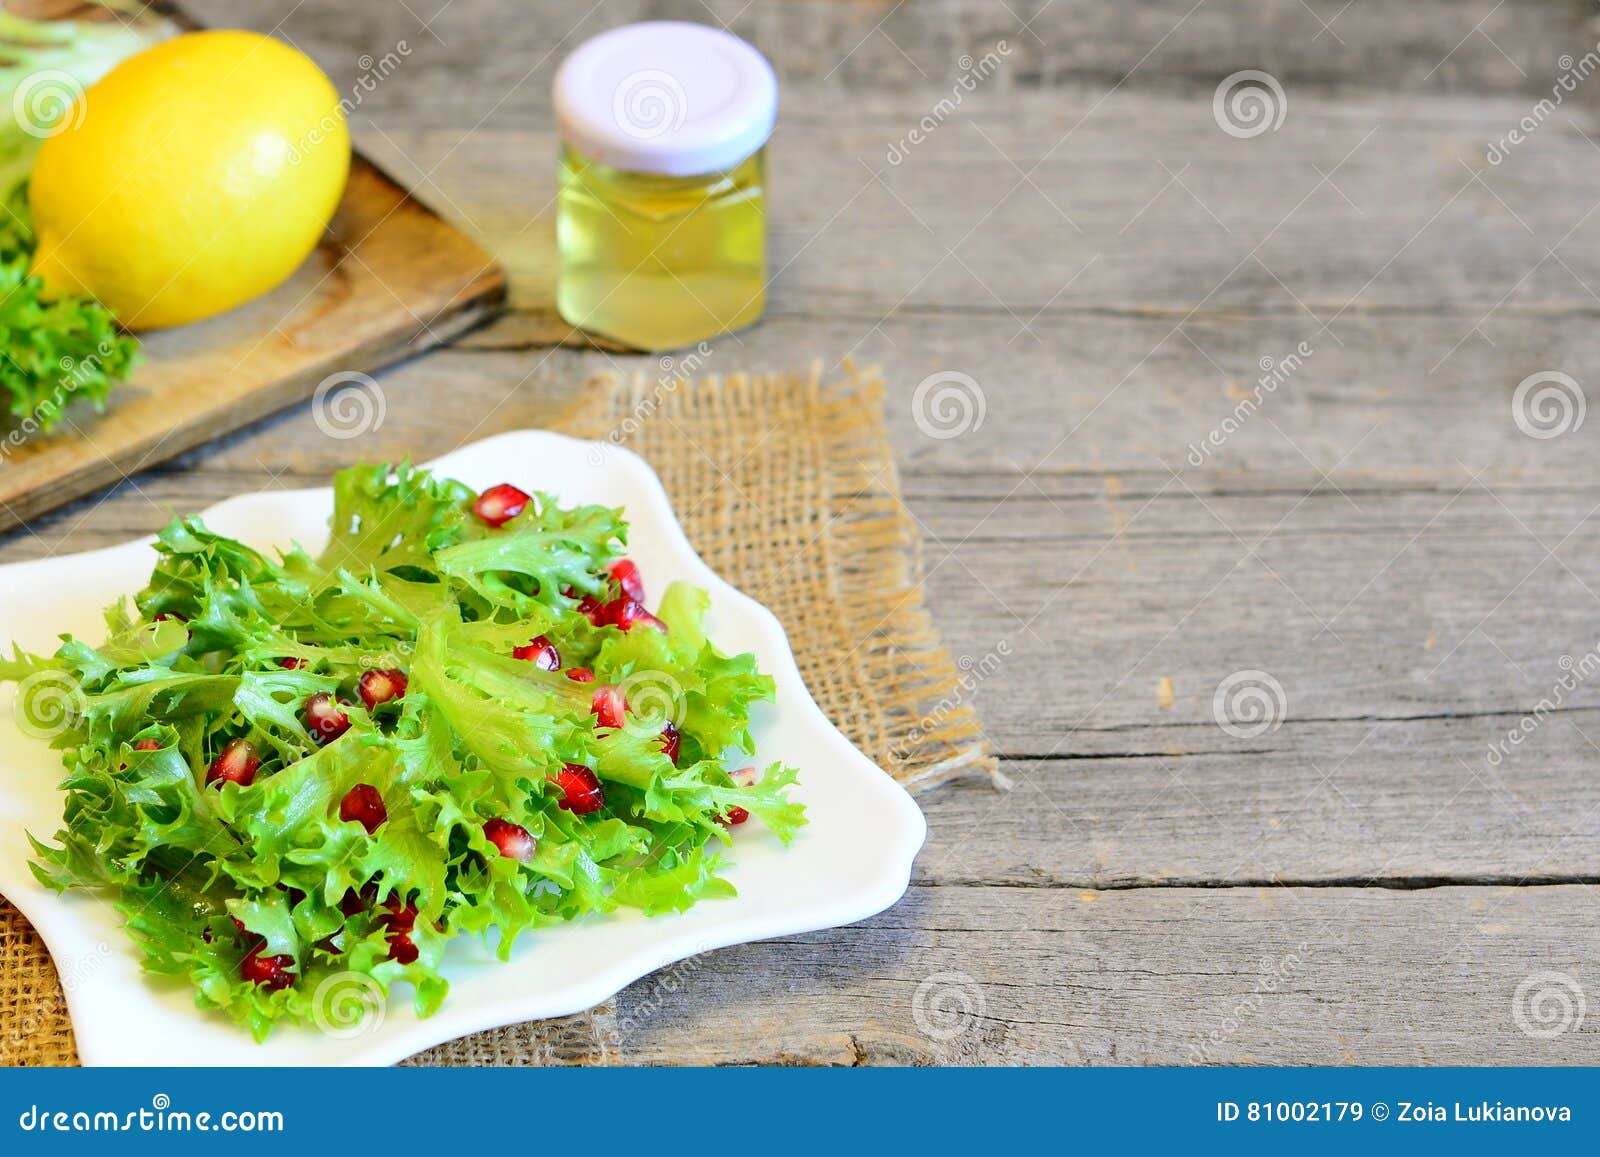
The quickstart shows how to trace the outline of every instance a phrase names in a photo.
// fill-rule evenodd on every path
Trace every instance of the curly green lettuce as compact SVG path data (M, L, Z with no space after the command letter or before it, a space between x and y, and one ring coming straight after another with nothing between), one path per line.
M134 604L107 610L108 637L96 647L66 635L54 656L0 660L0 679L19 680L24 712L31 687L54 691L62 719L64 825L51 842L35 840L34 874L51 888L97 888L112 895L151 972L188 978L201 1008L222 1010L262 1040L277 1021L315 1021L321 982L356 972L386 993L394 982L410 983L419 1015L435 1012L448 992L440 955L456 935L480 935L505 959L525 931L625 906L658 915L734 893L716 849L730 842L731 825L753 817L786 844L804 823L803 807L788 797L796 770L775 762L760 777L726 768L754 753L750 711L774 692L749 655L725 655L704 637L705 593L677 583L663 593L655 626L618 627L599 608L622 595L610 573L628 534L619 509L562 506L541 494L500 528L476 518L469 488L404 464L354 467L337 475L331 542L317 558L297 547L272 558L185 517L160 533L156 569ZM561 777L575 767L593 773L604 799L596 811L574 806ZM348 726L330 740L311 725L308 701L329 695ZM382 803L381 822L347 817L350 800L371 788ZM559 654L555 670L512 653L539 635ZM376 670L402 693L368 704L361 679ZM626 704L620 721L599 718L595 694L615 691ZM241 740L260 762L249 774L236 774Z
M40 146L72 111L75 96L123 59L141 50L163 34L166 24L130 0L100 0L85 10L102 9L108 18L34 20L0 9L0 160L0 403L18 422L12 429L24 435L52 430L69 401L82 396L99 408L115 385L126 378L135 361L138 341L120 331L109 311L89 297L66 297L47 303L41 296L41 282L27 274L35 243L27 210L26 183Z

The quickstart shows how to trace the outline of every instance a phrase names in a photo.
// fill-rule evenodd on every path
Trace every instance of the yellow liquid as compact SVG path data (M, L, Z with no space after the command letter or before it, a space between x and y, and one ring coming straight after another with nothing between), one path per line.
M730 171L685 178L627 172L597 163L564 148L560 176L557 230L559 261L557 305L562 318L578 328L643 349L672 349L754 323L764 310L766 274L765 261L764 152L758 152Z

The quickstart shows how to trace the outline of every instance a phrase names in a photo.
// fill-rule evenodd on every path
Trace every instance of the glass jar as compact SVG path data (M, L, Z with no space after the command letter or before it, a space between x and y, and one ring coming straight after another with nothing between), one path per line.
M765 146L776 115L776 82L769 64L752 46L719 29L680 22L650 22L617 28L582 44L561 67L555 82L557 121L563 144L557 212L557 307L564 320L576 327L641 349L660 350L689 345L757 321L765 306Z

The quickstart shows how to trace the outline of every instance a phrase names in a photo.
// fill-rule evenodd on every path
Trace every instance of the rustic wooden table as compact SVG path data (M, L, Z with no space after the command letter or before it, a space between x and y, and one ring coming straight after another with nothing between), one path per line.
M1600 1059L1600 938L1600 692L1597 420L1581 425L1583 396L1600 384L1599 29L1580 0L694 0L586 5L543 0L200 0L197 15L287 35L360 97L351 122L365 149L504 260L515 280L509 315L385 375L387 421L356 446L364 455L435 455L474 437L544 422L591 371L647 361L564 345L552 315L553 66L582 37L647 15L725 22L769 53L785 87L770 176L774 282L765 323L716 344L707 369L778 368L848 357L884 365L906 497L928 540L928 597L953 649L973 663L976 702L1015 790L956 785L924 799L931 835L905 900L863 926L716 953L679 980L639 982L562 1056L647 1062L1348 1063L1595 1062ZM318 483L351 455L301 408L5 537L0 560L90 548L154 530L169 514L251 490ZM388 51L402 63L369 92L349 87ZM1237 101L1222 82L1245 69L1263 72ZM928 405L940 388L965 396L968 410ZM600 1039L619 1022L628 1025L621 1054Z

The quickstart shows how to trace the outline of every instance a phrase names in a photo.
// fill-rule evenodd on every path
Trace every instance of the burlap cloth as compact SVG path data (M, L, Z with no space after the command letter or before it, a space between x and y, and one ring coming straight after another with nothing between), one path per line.
M883 419L883 386L877 375L847 367L843 380L824 383L817 372L684 380L674 366L658 378L593 380L557 427L579 436L628 446L649 461L659 474L695 548L714 570L776 612L786 628L804 678L818 704L852 741L910 790L919 791L961 775L996 776L976 717L962 694L960 670L942 647L921 601L919 536L902 503ZM0 899L0 1060L9 1065L70 1065L78 1058L58 977L41 940L15 908ZM580 1016L514 1026L459 1039L418 1055L412 1062L438 1065L543 1064L591 1060L614 1009L609 1002Z

